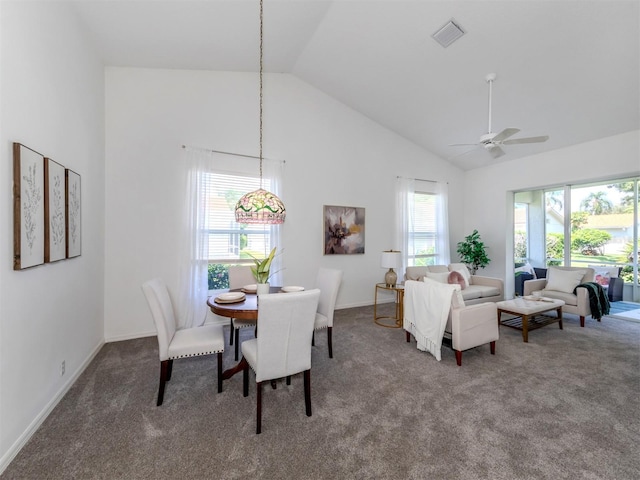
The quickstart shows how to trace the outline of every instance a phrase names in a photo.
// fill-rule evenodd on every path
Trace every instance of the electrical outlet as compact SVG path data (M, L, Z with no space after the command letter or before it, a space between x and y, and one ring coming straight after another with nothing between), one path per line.
M62 377L65 373L66 367L66 363L64 359L61 364L60 370L60 374Z

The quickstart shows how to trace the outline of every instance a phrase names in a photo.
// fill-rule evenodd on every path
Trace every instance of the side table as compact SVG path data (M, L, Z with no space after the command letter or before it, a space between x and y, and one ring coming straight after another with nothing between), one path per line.
M397 284L393 286L389 286L384 283L379 283L375 285L374 304L374 322L378 325L389 328L401 328L403 321L403 310L404 288L404 284ZM377 310L378 291L383 290L395 292L395 316L382 315L378 317ZM393 321L393 323L389 323L388 319Z

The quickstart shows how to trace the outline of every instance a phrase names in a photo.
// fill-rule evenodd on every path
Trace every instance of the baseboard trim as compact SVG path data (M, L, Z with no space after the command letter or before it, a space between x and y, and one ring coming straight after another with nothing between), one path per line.
M0 459L0 474L3 473L24 446L38 429L61 400L92 361L106 342L100 341L89 355L72 375L68 377L66 381L38 415L33 420L26 429Z

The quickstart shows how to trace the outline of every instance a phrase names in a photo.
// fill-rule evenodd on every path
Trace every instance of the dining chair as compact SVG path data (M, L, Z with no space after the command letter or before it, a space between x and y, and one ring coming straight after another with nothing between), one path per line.
M142 285L142 289L150 308L156 328L159 347L160 369L160 381L157 400L157 406L162 405L165 387L165 383L171 379L173 360L188 357L217 354L217 374L218 392L222 392L222 355L224 351L224 333L221 325L206 325L198 327L178 329L170 296L166 285L162 279L157 278L146 282Z
M316 278L315 287L321 291L319 303L314 325L314 332L326 328L327 330L327 336L329 357L333 359L332 342L332 333L334 312L336 300L343 276L342 270L324 268L320 267ZM312 339L312 345L314 344L315 336Z
M238 289L243 287L243 286L257 283L251 271L251 266L247 265L233 265L229 267L228 279L229 277L229 289ZM235 340L235 360L238 361L239 351L239 330L245 328L256 328L256 322L251 320L243 320L230 318L230 331L229 342L230 346L233 346Z
M257 338L244 341L242 345L243 383L243 395L248 397L248 384L249 366L255 373L257 392L257 412L256 433L261 434L262 412L262 389L264 381L286 378L289 385L291 376L303 372L306 415L311 416L310 376L311 362L311 342L315 317L321 292L317 289L300 292L276 294L261 296L258 307L258 321L260 328Z

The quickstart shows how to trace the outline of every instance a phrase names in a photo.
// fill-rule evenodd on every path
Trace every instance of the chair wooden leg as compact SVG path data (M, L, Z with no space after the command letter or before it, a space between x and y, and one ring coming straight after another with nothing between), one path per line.
M239 352L239 329L235 329L235 358L236 362L238 360Z
M243 368L243 396L246 397L248 396L248 388L249 368L248 363L245 361Z
M234 319L230 318L230 326L229 345L232 346L233 346L234 342L234 333L233 320Z
M310 375L310 369L304 371L304 388L305 400L306 416L312 416L311 399Z
M158 394L157 401L157 406L162 405L163 401L164 391L165 387L165 383L167 379L167 375L169 368L171 360L164 360L166 361L161 361L160 378Z
M583 327L585 326L585 316L581 316L579 317L580 319L580 326Z
M328 344L329 358L333 358L332 343L332 327L328 327L327 334Z
M405 332L406 338L406 342L409 343L410 343L410 335L409 331L407 331Z
M463 351L455 350L456 361L458 366L461 366L462 356L462 352Z
M312 335L312 346L315 346L315 330Z
M223 359L222 352L218 352L217 355L217 377L218 389L218 393L222 393L222 385Z
M290 375L286 377L286 385L291 385L291 377Z
M257 382L257 406L256 429L256 434L260 434L261 432L262 407L262 382Z
M172 371L173 361L171 358L169 361L168 359L168 366L166 378L166 381L170 381L172 375Z
M490 342L490 351L492 355L495 355L495 349L496 343L497 342L494 341Z

